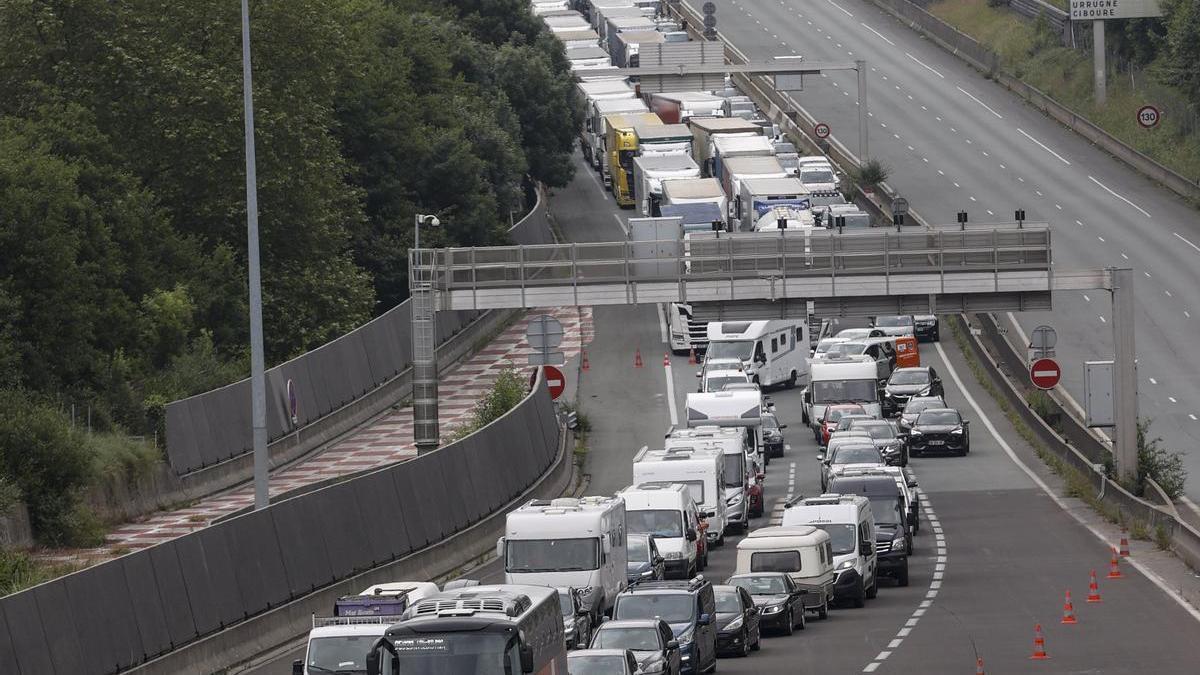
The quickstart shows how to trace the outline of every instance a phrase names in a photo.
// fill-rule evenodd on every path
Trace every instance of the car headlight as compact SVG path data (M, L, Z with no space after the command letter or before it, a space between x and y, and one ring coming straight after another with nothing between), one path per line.
M916 428L912 428L910 431L910 435L918 436L922 435L922 431Z
M741 628L744 621L744 617L740 615L725 625L725 630L737 630Z
M726 499L727 506L734 506L742 502L744 497L743 493L739 492Z
M854 567L855 560L849 559L839 564L836 568L838 571L850 569Z
M663 552L664 559L669 560L677 560L682 558L682 552L667 551L669 552Z
M775 604L766 606L763 610L763 615L771 615L779 613L783 611L785 605L781 604Z
M929 396L931 389L931 387L926 387L917 394L915 395L918 396Z
M950 432L951 434L960 435L963 433L963 429L960 427L955 429Z

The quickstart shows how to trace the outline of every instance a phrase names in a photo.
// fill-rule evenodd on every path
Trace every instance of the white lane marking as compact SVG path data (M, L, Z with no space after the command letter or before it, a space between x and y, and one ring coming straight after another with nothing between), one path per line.
M658 319L660 334L660 338L663 344L669 346L667 326L664 314L668 311L669 305L665 304L659 304Z
M863 670L863 672L873 672L878 669L881 664L880 662L872 662L866 666Z
M1172 293L1168 290L1164 290L1164 293L1169 297L1173 297Z
M853 14L842 7L832 0L827 0L829 3L846 15L850 17L854 16Z
M1003 116L974 96L960 87L955 86L959 91L986 109L998 119L1003 119Z
M1137 210L1148 218L1152 218L1151 214L1146 211L1139 206L1123 196L1117 193L1099 181L1094 176L1088 175L1090 180L1112 195L1123 201Z
M1150 383L1156 385L1158 384L1157 380L1155 378L1151 377L1150 376L1149 381Z
M1198 246L1194 243L1177 233L1173 233L1174 236L1187 244L1200 253L1200 246Z
M1129 257L1123 252L1121 252L1121 257L1125 260L1129 260Z
M889 642L888 648L893 649L897 648L901 643L902 645L903 639L897 638Z
M988 216L993 216L995 215L993 211L989 209L987 212L990 215Z
M940 343L933 343L947 371L963 396L997 443L1013 463L1020 469L1051 499L1064 511L1090 532L1107 547L1111 547L1110 538L1087 522L1072 509L1031 469L1019 458L980 407L964 384ZM1197 621L1200 621L1200 611L1193 607L1180 595L1176 595L1169 584L1156 573L1132 558L1127 558L1126 562L1141 573Z
M862 26L892 46L896 46L895 43L871 27L864 23L860 22Z
M942 176L945 176L944 171L939 169L937 173Z
M999 164L999 168L1000 168L1003 170L1007 169L1006 168L1006 167L1003 163Z
M1106 242L1106 240L1101 236L1097 235L1098 240L1103 243L1104 242Z
M1091 298L1086 294L1083 294L1082 296L1085 300L1086 301L1091 302ZM1151 378L1152 383L1153 382L1153 378Z
M935 69L924 63L909 53L905 51L905 55L910 59L923 67L936 75L940 78L945 79L944 75Z
M1060 155L1027 133L1022 129L1018 128L1017 131L1021 134L1064 163L1069 166L1071 163Z
M1061 210L1064 208L1059 204L1055 204L1056 209Z
M629 230L624 220L620 216L619 214L614 213L613 216L617 221L619 226L622 230L625 235L628 236Z
M1168 398L1171 403L1177 403L1177 399L1169 396Z
M667 364L664 368L669 416L671 426L678 426L678 415L673 377L672 367L668 356Z
M1102 323L1107 323L1107 319L1102 315L1100 315L1099 318Z
M1083 223L1079 220L1075 220L1076 224L1080 226L1083 226Z

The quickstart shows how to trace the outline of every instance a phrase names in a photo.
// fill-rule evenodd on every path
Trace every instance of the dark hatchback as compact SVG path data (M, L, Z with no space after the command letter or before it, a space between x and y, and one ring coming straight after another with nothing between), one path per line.
M726 581L728 585L739 586L749 593L760 613L760 630L774 630L790 635L795 628L804 629L806 625L804 598L806 591L797 587L789 575L782 572L758 572L733 576Z
M751 595L743 588L731 585L719 585L714 587L716 606L716 615L715 622L718 627L717 640L717 652L719 656L747 656L751 650L758 650L761 642L760 621L760 614Z
M947 452L964 456L970 451L970 441L969 422L963 419L957 410L950 408L929 408L919 414L908 434L908 448L911 456L923 455L938 452Z
M904 512L902 497L895 479L889 475L862 475L858 476L838 476L831 479L826 492L840 494L859 494L868 498L875 522L877 565L878 575L894 578L898 586L908 586L908 555L911 548L911 538L908 521L909 517Z

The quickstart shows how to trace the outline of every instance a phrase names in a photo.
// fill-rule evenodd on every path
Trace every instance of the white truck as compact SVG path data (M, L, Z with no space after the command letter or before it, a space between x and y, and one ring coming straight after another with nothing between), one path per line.
M563 44L565 49L571 49L581 47L600 47L599 36L593 29L587 28L580 30L566 30L554 32L554 37Z
M722 135L761 136L761 128L751 122L738 118L714 117L691 117L689 124L694 138L693 151L693 157L701 167L705 175L712 175L713 139Z
M541 16L542 20L550 31L555 34L565 32L569 32L589 29L591 27L579 12L573 12L568 15L546 16Z
M871 415L882 418L876 360L868 356L845 358L828 358L810 362L809 383L803 393L802 422L813 427L819 424L827 405L835 403L858 403Z
M643 156L684 155L690 158L691 154L693 138L687 126L682 124L661 124L653 126L645 126L637 128L638 144L639 152Z
M505 583L581 588L581 600L591 613L594 626L601 615L611 608L615 598L627 585L627 564L624 502L615 497L590 496L579 498L535 499L507 514L504 536L497 539L496 550L505 567Z
M762 393L756 388L745 388L709 393L689 393L686 397L686 416L688 428L692 429L713 426L739 429L743 434L746 454L762 460L760 466L766 466L767 462L763 449L761 418L764 408Z
M712 139L712 175L720 179L724 172L724 164L729 160L736 157L772 157L774 153L774 148L771 140L763 136L719 135Z
M579 73L585 71L599 69L606 69L611 67L610 59L608 53L599 46L568 48L565 53L573 73Z
M720 182L713 178L695 178L691 179L675 179L663 181L662 186L662 200L664 204L670 205L712 203L717 206L722 214L726 212L728 201Z
M707 347L707 322L693 318L690 304L681 303L666 303L663 308L667 315L670 349L676 353L688 353L691 349L702 350Z
M727 511L727 527L732 531L745 532L753 515L751 508L751 493L759 484L759 478L762 465L752 453L752 444L747 442L744 430L711 426L704 426L699 428L674 429L668 434L664 442L666 449L714 447L724 454L724 495Z
M699 167L688 154L644 154L635 158L633 164L633 178L634 194L639 212L644 216L657 217L661 215L660 209L663 199L663 182L683 178L699 178ZM639 139L642 132L639 128Z
M740 223L742 231L754 230L759 219L777 206L793 206L802 211L811 209L811 201L807 192L798 179L791 177L781 178L749 178L741 181L739 193L735 196L732 208L735 217Z
M668 124L681 123L686 123L694 117L716 117L723 116L723 108L724 98L707 92L695 91L691 92L661 92L649 94L649 107Z
M690 579L707 566L707 550L699 540L701 512L692 497L689 489L685 484L653 482L633 485L624 489L617 494L625 503L627 529L630 534L651 534L665 562L665 572L671 578Z
M764 387L782 384L789 388L808 381L809 372L808 355L808 325L804 320L759 320L755 321L732 321L710 322L708 326L709 347L705 357L705 368L713 367L723 360L740 364L754 382Z
M773 156L743 156L730 158L723 162L721 179L722 186L730 202L729 211L729 221L731 226L736 228L738 221L738 215L734 210L732 200L740 194L742 181L757 178L787 178L787 173Z
M686 486L710 525L706 534L710 545L719 546L724 543L724 533L727 526L727 507L723 496L724 456L718 449L686 449L668 450L643 447L633 458L633 483L679 483Z

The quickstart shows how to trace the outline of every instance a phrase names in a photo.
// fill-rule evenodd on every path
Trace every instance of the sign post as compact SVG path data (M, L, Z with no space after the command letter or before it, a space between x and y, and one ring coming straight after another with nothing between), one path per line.
M553 349L561 345L563 338L563 329L561 323L551 315L539 315L532 318L527 327L526 338L531 348L535 351L529 355L528 360L529 365L556 365L565 363L565 353Z
M1070 21L1093 21L1093 35L1094 97L1097 104L1104 105L1106 101L1105 20L1162 16L1159 0L1070 0Z

